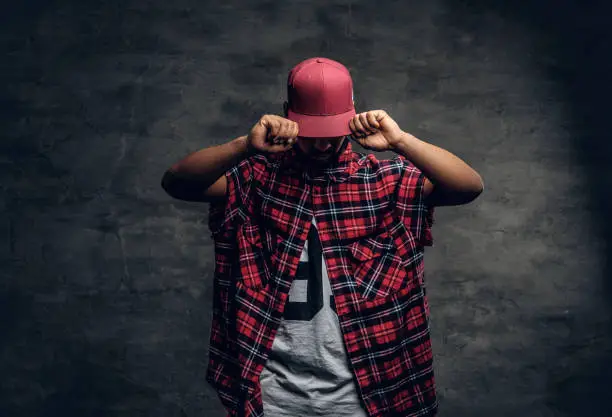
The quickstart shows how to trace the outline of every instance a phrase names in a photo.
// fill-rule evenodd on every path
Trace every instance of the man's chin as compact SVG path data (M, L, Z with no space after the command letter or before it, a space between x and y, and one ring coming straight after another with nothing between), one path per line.
M310 155L309 160L316 164L320 165L324 165L329 163L331 161L332 157L331 155L327 155L325 156L311 156Z

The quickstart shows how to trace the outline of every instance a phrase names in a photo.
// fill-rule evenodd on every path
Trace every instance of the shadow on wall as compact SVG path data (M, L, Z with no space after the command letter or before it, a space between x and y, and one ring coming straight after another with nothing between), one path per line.
M612 68L612 26L608 23L612 5L603 1L564 0L553 2L542 0L515 3L498 0L461 0L447 3L457 19L475 14L492 13L501 17L511 25L528 30L534 54L533 62L547 80L553 82L563 99L571 118L566 126L572 138L575 164L583 169L588 182L584 185L588 201L591 229L584 232L584 241L575 243L589 245L588 236L596 236L603 244L604 252L594 256L604 260L604 269L599 275L605 279L603 285L608 312L592 312L596 330L592 323L578 324L565 345L557 347L559 355L550 359L546 366L548 370L548 406L570 416L612 415L612 407L607 396L612 381L612 327L609 322L597 329L598 324L605 323L612 305L612 199L608 184L612 178L612 142L610 138L610 108L608 101L612 92L612 83L609 78ZM603 319L593 316L601 313Z

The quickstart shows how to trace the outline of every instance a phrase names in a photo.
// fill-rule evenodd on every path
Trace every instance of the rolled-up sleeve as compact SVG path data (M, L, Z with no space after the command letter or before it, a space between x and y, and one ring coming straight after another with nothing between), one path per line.
M424 193L425 189L425 175L415 166L408 160L402 156L398 156L401 166L398 182L395 191L394 199L396 204L396 210L400 218L405 226L422 246L433 246L432 228L434 221L434 207L427 204Z

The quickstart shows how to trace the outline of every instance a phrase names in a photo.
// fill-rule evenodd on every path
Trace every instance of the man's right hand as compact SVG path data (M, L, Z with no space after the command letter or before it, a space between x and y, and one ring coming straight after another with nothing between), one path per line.
M274 153L288 151L296 143L299 132L299 127L297 123L277 115L264 115L253 127L247 137L247 146L251 152L261 152Z

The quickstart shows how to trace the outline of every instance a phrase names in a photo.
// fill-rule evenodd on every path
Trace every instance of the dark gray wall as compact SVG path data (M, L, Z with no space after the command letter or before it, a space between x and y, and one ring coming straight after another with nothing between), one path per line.
M287 70L310 56L325 56L343 62L353 73L358 111L383 108L406 130L462 157L484 176L486 191L473 205L437 209L435 241L426 258L428 286L433 317L432 329L442 416L612 416L607 396L612 378L610 253L611 229L609 110L610 33L605 27L609 12L596 2L531 2L529 6L507 6L501 1L369 1L261 2L136 1L82 2L77 0L15 3L4 14L0 28L2 51L0 87L2 227L0 298L0 416L223 416L217 397L204 380L211 312L213 252L207 224L207 206L174 201L159 188L162 171L186 153L244 135L263 113L281 113Z

